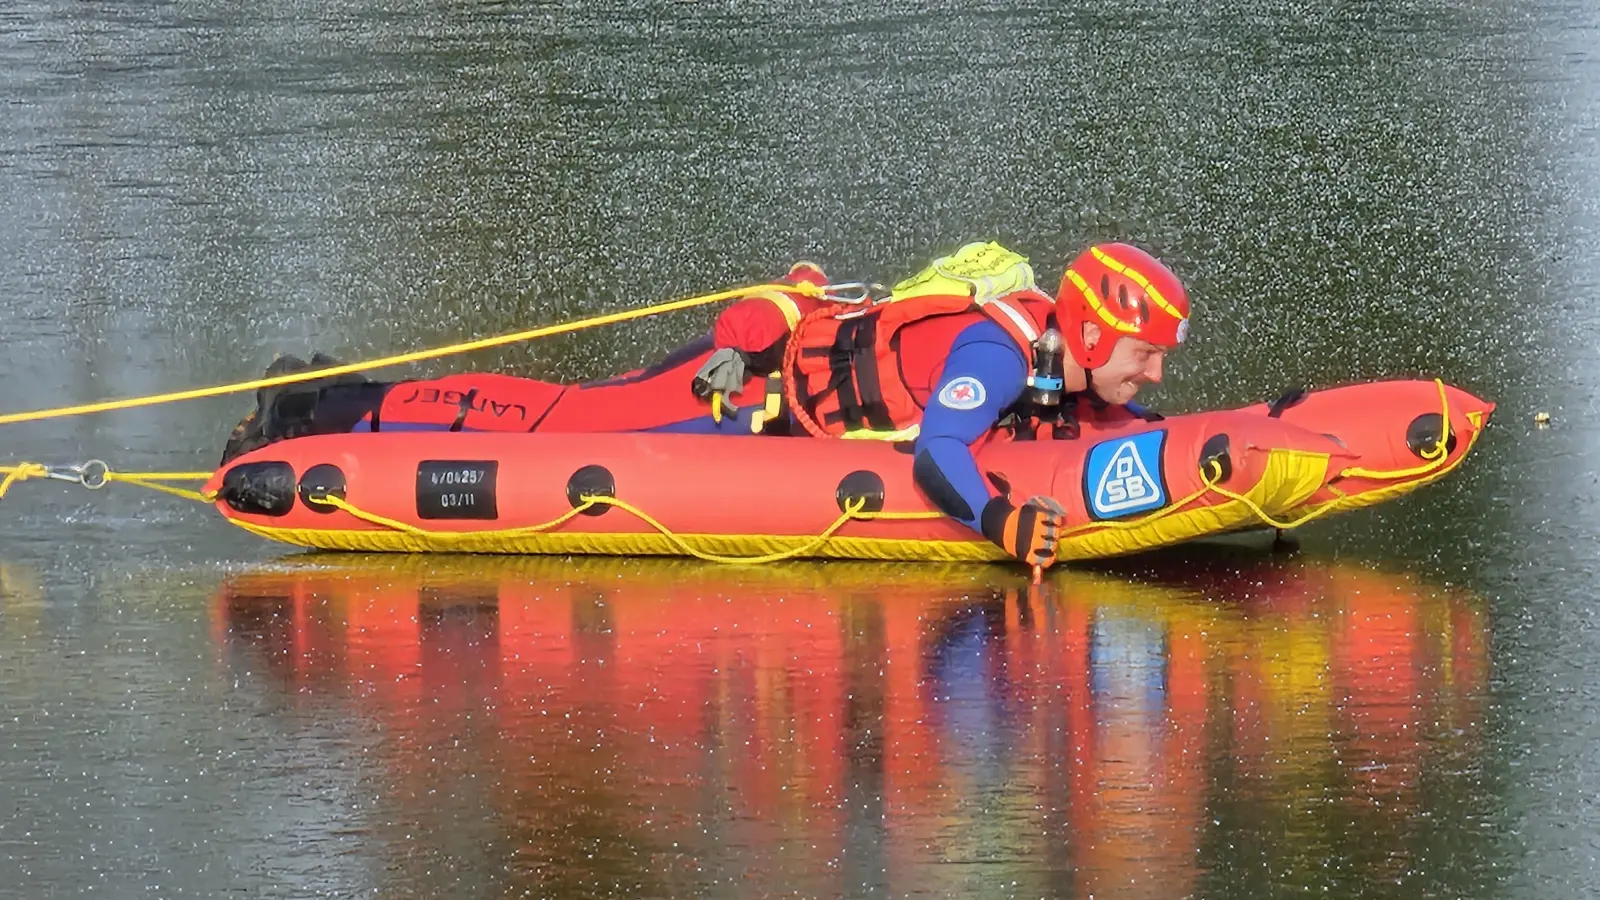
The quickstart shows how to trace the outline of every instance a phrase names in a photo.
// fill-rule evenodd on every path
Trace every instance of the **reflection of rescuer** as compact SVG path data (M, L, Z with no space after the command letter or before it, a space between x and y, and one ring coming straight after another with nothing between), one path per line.
M1068 266L1056 299L1037 289L1026 259L993 243L973 243L894 286L887 303L825 304L815 298L827 277L813 264L796 264L783 280L797 290L775 287L733 304L718 317L711 335L671 353L655 366L596 382L566 385L491 373L469 373L422 381L376 382L355 376L261 391L257 409L235 429L222 461L288 437L354 431L456 431L659 432L800 435L913 442L913 478L936 506L1030 565L1051 566L1064 522L1061 504L1045 496L1014 502L1003 485L997 493L980 474L971 447L1006 421L1022 436L1075 437L1079 414L1130 403L1144 384L1160 381L1165 353L1184 340L1190 304L1177 277L1149 254L1126 244L1093 245ZM269 376L307 365L291 357L275 362ZM318 367L334 361L315 356Z

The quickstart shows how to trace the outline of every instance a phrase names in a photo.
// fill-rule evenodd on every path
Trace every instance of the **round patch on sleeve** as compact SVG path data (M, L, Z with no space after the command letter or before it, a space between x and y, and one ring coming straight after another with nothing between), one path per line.
M985 402L986 392L982 383L976 378L969 376L961 376L951 381L939 392L938 399L942 406L957 410L969 410L979 407Z

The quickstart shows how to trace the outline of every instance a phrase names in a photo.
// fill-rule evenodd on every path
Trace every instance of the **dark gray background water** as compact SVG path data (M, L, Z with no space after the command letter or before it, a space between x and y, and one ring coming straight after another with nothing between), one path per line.
M709 689L689 707L714 720L670 755L623 762L638 688L597 680L582 728L539 725L544 677L517 682L506 624L527 600L475 581L568 585L580 626L617 589L646 613L718 597L760 635L791 618L770 599L801 588L702 571L651 580L623 562L578 577L492 562L462 573L471 603L425 592L422 639L375 638L378 658L420 653L406 691L373 689L356 663L355 608L419 615L416 589L387 600L389 561L360 563L349 588L269 588L263 609L227 596L229 577L265 578L285 555L194 506L143 491L20 484L0 509L0 895L41 896L831 895L1164 896L1588 896L1600 889L1600 700L1595 685L1597 289L1600 258L1600 6L1581 2L835 3L209 3L12 0L0 9L0 408L31 409L240 379L283 351L364 358L718 289L817 258L839 277L897 278L969 239L996 238L1032 257L1046 282L1089 239L1126 238L1155 249L1189 281L1196 308L1194 335L1154 402L1173 411L1260 400L1291 384L1436 375L1500 403L1495 426L1461 472L1412 498L1307 530L1299 562L1248 556L1221 589L1194 584L1191 559L1138 562L1044 605L1053 636L1084 609L1109 648L1120 623L1161 638L1163 676L1192 621L1232 621L1209 657L1202 749L1172 755L1176 719L1132 716L1116 685L1155 664L1140 656L1100 656L1099 734L1168 748L1162 803L1101 778L1063 788L1055 775L1079 726L1048 718L1060 696L1014 705L1002 673L1025 667L1003 573L930 581L896 600L902 568L877 569L882 591L817 589L849 638L841 646L786 643L776 663L722 632L688 661L634 659L643 680ZM922 604L957 637L938 644L991 662L931 702L952 730L929 797L894 807L882 741L921 709L861 698L894 695L860 647L922 647L889 637L900 603ZM246 400L230 398L3 429L0 461L106 458L122 469L208 469ZM1419 621L1418 647L1459 640L1426 598L1461 590L1489 673L1474 680L1430 657L1410 672L1457 699L1392 708L1351 691L1311 654L1267 650L1273 635L1338 655L1374 592ZM728 799L768 782L729 773L769 766L740 729L783 743L797 718L750 711L728 695L796 670L854 673L823 716L842 736L774 791L835 777L824 801L742 807ZM691 313L415 369L479 366L547 377L588 378L644 363L705 326L710 313ZM1277 706L1289 724L1328 707L1350 716L1309 743L1240 749L1262 707L1230 662L1242 654L1328 702ZM578 673L618 652L605 617L564 642ZM1404 790L1363 800L1359 773L1402 771ZM1275 584L1309 584L1316 602L1252 601ZM1130 579L1165 587L1125 608L1105 598ZM1425 753L1362 765L1360 753L1409 741ZM1382 689L1388 670L1355 652L1348 668ZM1371 571L1386 579L1364 593L1340 573ZM1083 812L1139 808L1131 823Z

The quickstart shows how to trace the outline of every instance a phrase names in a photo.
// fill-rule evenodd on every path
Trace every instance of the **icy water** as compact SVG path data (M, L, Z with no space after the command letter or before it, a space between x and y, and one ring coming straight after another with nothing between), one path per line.
M27 481L0 502L0 896L1077 897L1585 897L1600 892L1600 631L1592 603L1600 572L1596 338L1600 328L1600 5L1580 2L1218 3L371 3L7 2L0 11L0 409L28 409L216 383L254 375L279 351L365 358L728 287L813 257L839 277L898 278L968 239L995 238L1032 256L1047 281L1090 238L1129 238L1159 251L1192 285L1194 338L1152 401L1169 412L1256 401L1292 385L1436 375L1499 403L1495 424L1461 471L1408 499L1308 528L1289 557L1254 539L1060 572L1035 590L1008 567L795 566L740 570L670 561L415 559L296 555L236 531L206 509L154 493ZM227 398L0 429L0 463L105 458L123 470L209 469L246 399ZM411 370L487 367L545 377L590 378L646 362L705 327L710 313L689 313Z

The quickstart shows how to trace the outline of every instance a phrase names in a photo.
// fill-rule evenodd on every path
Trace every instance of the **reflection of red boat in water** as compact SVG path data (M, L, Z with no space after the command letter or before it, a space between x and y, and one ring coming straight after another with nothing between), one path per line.
M1153 584L1066 572L1037 595L1005 568L839 565L733 570L674 561L321 557L322 564L231 576L217 596L218 640L245 670L265 666L278 690L333 697L380 721L387 737L373 753L388 763L402 817L441 802L440 781L487 777L513 869L544 891L571 877L693 893L722 864L757 886L841 894L870 877L898 893L972 891L1000 876L1029 892L1058 890L1066 878L1081 892L1176 896L1196 891L1202 835L1217 816L1259 817L1263 852L1296 855L1295 839L1371 841L1388 822L1396 835L1424 802L1418 775L1432 753L1473 753L1487 663L1486 615L1473 597L1436 590L1408 577L1309 562L1269 563ZM1328 803L1363 821L1363 831L1329 835Z

